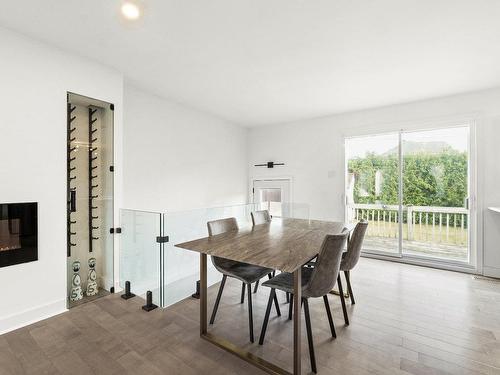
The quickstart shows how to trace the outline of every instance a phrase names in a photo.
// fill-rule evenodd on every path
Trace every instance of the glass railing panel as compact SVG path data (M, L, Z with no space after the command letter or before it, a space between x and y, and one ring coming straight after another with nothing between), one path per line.
M152 291L153 299L153 304L160 305L160 253L161 245L157 241L157 237L161 236L161 220L162 214L158 213L126 209L120 209L120 224L122 231L120 238L120 256L119 260L120 274L120 284L121 288L125 289L125 282L129 281L131 285L131 292L144 298L147 291Z
M173 245L180 243L208 236L207 223L209 221L232 217L237 219L239 227L252 226L251 212L256 210L257 205L253 204L237 205L176 212L168 212L164 214L164 232L169 238L169 242L165 244L164 252L163 295L163 307L169 306L189 296L195 292L197 282L199 278L199 254L177 248ZM220 275L209 261L208 272L208 286L220 281Z
M132 293L145 297L147 291L153 291L153 303L163 307L171 305L195 293L197 282L199 278L199 254L174 247L176 244L208 236L207 222L214 220L235 217L240 228L252 226L251 213L261 208L257 204L238 205L198 209L185 211L161 213L124 209L120 210L122 233L120 237L121 242L120 263L120 284L123 289L126 281L130 281ZM281 217L273 217L273 221L285 218L292 218L309 219L309 206L305 204L297 204L283 203ZM220 281L221 277L209 261L208 272L208 280L209 286ZM168 238L167 242L158 243L158 237Z
M283 202L281 205L281 216L284 218L307 219L306 220L310 219L310 208L309 204L300 203L296 203Z
M268 210L272 217L280 218L287 218L310 219L310 212L309 205L301 203L281 202L270 202L264 201L262 202L255 203L256 207L255 210Z

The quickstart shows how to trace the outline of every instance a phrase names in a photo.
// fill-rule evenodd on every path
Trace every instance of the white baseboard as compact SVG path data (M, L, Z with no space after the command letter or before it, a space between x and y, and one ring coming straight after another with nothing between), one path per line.
M66 299L63 299L30 309L8 316L4 316L0 317L0 335L40 321L67 311Z
M483 275L488 277L499 278L500 278L500 268L491 267L483 266Z

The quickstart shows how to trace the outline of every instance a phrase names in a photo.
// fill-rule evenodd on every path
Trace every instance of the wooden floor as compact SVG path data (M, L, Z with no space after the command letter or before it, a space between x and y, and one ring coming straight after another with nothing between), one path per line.
M352 325L344 326L338 297L330 296L339 338L331 341L322 299L310 301L319 374L500 374L500 283L476 279L467 275L363 258L352 277L357 304L349 307ZM116 294L74 308L68 312L7 334L0 336L0 374L254 374L261 374L259 370L199 338L198 300L188 299L167 309L146 313L139 308L144 302L137 297L125 302ZM211 330L280 365L291 367L291 353L292 323L273 314L270 321L265 346L249 345L246 305L239 304L240 284L232 280L227 283L216 322ZM256 338L259 334L269 291L262 286L254 297L254 317ZM309 373L309 361L304 331L303 350L303 371ZM209 307L211 308L218 285L210 289ZM282 293L279 297L283 311L288 310Z

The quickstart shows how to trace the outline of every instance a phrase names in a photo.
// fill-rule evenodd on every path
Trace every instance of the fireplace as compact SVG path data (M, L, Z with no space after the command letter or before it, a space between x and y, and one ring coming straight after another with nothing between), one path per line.
M37 203L7 203L5 204L0 204L0 267L4 267L17 264L34 261L38 260L38 232Z

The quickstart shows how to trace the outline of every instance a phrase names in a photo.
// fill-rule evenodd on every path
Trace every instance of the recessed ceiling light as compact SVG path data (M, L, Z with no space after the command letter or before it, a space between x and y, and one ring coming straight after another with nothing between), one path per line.
M138 19L140 15L140 11L139 7L135 4L131 2L126 2L121 6L121 11L124 17L130 20L134 20Z

